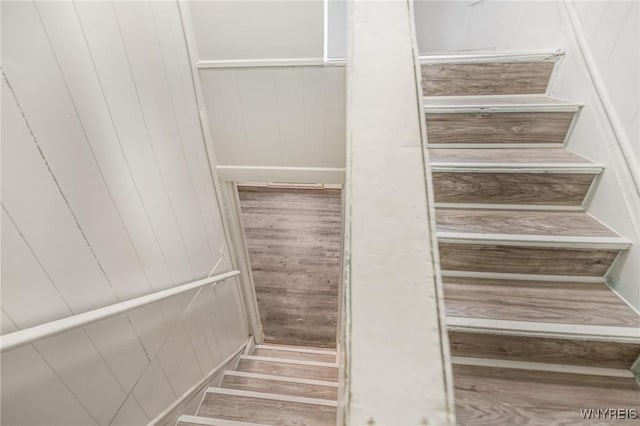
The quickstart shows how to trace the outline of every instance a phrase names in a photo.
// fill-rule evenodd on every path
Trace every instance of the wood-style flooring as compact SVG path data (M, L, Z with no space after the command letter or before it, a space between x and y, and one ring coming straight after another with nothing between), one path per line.
M314 346L335 348L337 331L338 282L340 273L341 191L334 189L300 189L253 187L241 186L239 190L242 215L262 323L266 342L302 346Z

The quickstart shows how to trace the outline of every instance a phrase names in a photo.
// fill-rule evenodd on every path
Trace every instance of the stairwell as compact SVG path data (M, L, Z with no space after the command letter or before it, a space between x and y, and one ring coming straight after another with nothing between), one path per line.
M436 206L436 219L455 386L457 422L462 425L579 424L588 420L580 410L617 408L638 409L640 393L631 368L640 353L640 317L606 285L606 275L619 255L630 243L588 213L589 198L603 167L572 152L565 146L582 105L546 95L557 57L534 60L514 57L490 62L468 56L466 60L449 62L436 57L422 67L424 103Z

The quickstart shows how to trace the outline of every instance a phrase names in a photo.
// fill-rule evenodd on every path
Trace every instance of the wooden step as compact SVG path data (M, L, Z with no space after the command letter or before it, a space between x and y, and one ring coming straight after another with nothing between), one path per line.
M466 61L448 61L446 57L437 57L426 58L421 67L423 92L425 96L454 95L494 95L517 94L536 94L545 93L555 63L551 55L549 60L532 60L528 59L517 61L504 59L490 62L478 62L479 56L468 55Z
M456 147L465 146L475 147L484 146L518 147L529 145L536 146L559 147L563 145L576 113L580 108L580 104L543 96L494 96L458 97L447 96L424 98L424 110L426 115L428 142L430 146Z
M555 148L509 149L462 149L430 148L429 153L434 185L435 201L441 205L466 203L470 204L525 205L578 207L582 205L595 178L603 169L601 165L595 164L567 150Z
M331 363L336 363L336 352L334 351L314 348L295 346L277 345L256 345L253 355L255 356L279 358L289 359L304 360Z
M188 415L181 415L178 420L177 426L263 426L258 423L251 423L240 421L227 420L218 418L205 417Z
M303 379L237 371L227 371L224 375L220 387L234 389L273 393L284 395L298 396L331 400L337 400L337 383L317 380Z
M336 402L322 399L295 397L276 394L237 390L233 389L209 388L205 394L197 415L201 417L206 417L269 425L296 426L307 424L332 426L336 424Z
M640 316L608 288L604 281L596 282L582 280L577 276L574 281L554 281L476 278L445 276L443 280L451 349L454 356L516 360L525 361L628 369L640 354Z
M458 425L486 425L507 426L519 424L542 425L596 424L597 419L586 420L581 417L580 409L599 408L637 408L640 397L637 384L633 378L614 377L535 371L531 370L459 365L454 364L453 369L456 400L456 418ZM601 419L597 424L604 424Z
M629 247L630 243L586 213L576 212L522 210L489 210L451 209L437 208L436 219L441 265L443 270L527 274L592 276L604 276L620 252Z
M265 374L297 378L338 382L338 371L337 364L333 363L326 363L296 360L289 360L277 358L272 358L252 356L241 356L236 370L254 373Z

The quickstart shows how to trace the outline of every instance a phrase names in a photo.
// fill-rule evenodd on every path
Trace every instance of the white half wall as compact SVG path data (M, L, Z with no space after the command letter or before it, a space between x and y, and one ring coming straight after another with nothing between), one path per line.
M314 57L323 58L324 12L323 0L245 1L219 1L193 1L189 2L199 59L207 60Z
M580 102L584 105L568 143L568 148L605 166L605 171L597 185L588 211L622 235L632 241L634 245L617 263L609 276L610 283L635 309L640 309L640 292L638 281L640 274L640 153L639 109L640 105L640 64L639 5L637 1L578 1L574 2L552 1L532 2L466 1L418 1L415 6L419 48L422 55L474 51L510 51L515 52L564 49L566 53L564 58L557 66L557 72L551 83L550 92L553 96Z
M8 333L205 277L215 268L217 273L232 270L220 211L203 142L187 52L177 4L168 2L2 2L2 334ZM214 288L185 294L2 354L2 423L24 425L53 424L146 424L244 342L249 334L237 281L232 279Z

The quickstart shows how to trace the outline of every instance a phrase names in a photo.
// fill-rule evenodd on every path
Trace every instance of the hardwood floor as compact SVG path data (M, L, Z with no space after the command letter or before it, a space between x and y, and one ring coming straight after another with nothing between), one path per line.
M333 189L299 189L252 187L239 187L239 193L243 220L257 296L266 342L303 346L336 347L336 336L341 224L341 191Z

